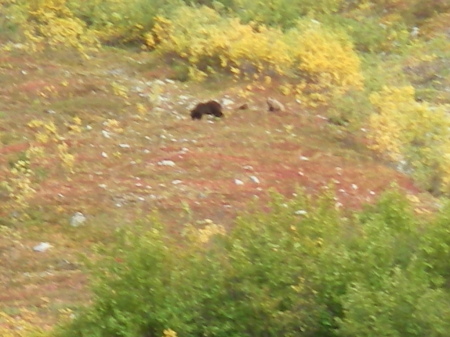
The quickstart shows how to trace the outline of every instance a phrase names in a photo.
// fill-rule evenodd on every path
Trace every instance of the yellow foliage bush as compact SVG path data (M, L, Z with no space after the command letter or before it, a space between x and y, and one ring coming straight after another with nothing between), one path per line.
M301 80L292 91L300 95L308 88L311 98L316 101L324 101L330 96L326 92L332 90L354 88L361 88L363 84L359 59L348 39L344 36L328 31L318 23L310 22L301 22L293 29L286 33L278 29L252 23L243 25L238 19L222 17L215 10L208 7L194 8L182 5L168 17L157 17L154 28L146 37L147 46L155 49L162 54L185 60L192 67L189 72L191 79L202 80L217 69L222 69L230 72L236 77L262 80L279 75L289 75Z
M363 89L363 77L360 68L360 60L352 45L346 36L332 32L323 27L319 22L311 21L300 21L296 28L287 33L287 37L293 61L292 67L306 80L297 85L296 92L297 98L307 102L326 102L332 96L340 94L350 88L359 89ZM307 96L304 95L309 92Z
M1 182L1 186L6 190L9 199L8 202L2 204L1 207L7 211L13 211L22 210L28 207L28 202L35 194L34 173L30 168L30 162L29 155L27 152L24 159L20 160L13 164L7 177L4 181Z
M157 17L155 25L151 33L147 34L147 46L157 49L160 53L174 55L185 60L194 68L205 74L212 74L216 68L226 69L237 76L251 76L265 72L283 73L289 66L291 61L288 51L288 47L283 41L282 31L276 29L242 24L238 19L221 17L217 12L208 7L194 8L186 6L181 6L174 12L170 18L162 17ZM192 70L191 75L199 74Z
M62 46L74 48L79 51L82 55L87 56L86 51L97 46L97 42L94 37L90 34L84 22L78 18L68 9L66 0L32 0L34 1L16 0L13 5L17 12L22 14L20 18L16 18L22 29L26 40L26 44L29 49L34 52L44 50L45 48L56 49Z
M369 137L372 149L387 156L388 158L397 162L403 162L417 180L426 187L434 191L450 192L450 122L447 112L448 106L432 106L428 103L415 101L415 89L411 86L403 87L384 87L382 91L373 93L369 99L378 111L370 116L370 130Z

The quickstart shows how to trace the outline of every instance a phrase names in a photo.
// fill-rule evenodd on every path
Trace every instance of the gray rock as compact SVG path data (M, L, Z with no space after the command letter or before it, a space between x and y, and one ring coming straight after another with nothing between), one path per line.
M50 248L52 247L52 245L46 242L42 242L37 245L33 247L33 251L38 252L44 252Z
M165 166L174 167L176 165L173 161L169 160L163 160L157 163L160 166Z
M251 176L249 177L252 181L253 182L256 184L260 184L260 180L255 176Z
M238 179L235 179L234 181L236 185L244 185L244 182Z
M71 217L70 221L70 225L73 227L77 227L84 223L87 219L81 212L77 212Z

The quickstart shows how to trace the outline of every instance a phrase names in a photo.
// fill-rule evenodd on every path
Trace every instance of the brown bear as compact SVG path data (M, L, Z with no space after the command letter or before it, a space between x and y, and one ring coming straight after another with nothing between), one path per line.
M197 104L190 114L192 119L201 119L203 115L207 114L208 115L213 115L217 117L223 117L222 107L221 106L218 102L212 100L205 103L201 103Z

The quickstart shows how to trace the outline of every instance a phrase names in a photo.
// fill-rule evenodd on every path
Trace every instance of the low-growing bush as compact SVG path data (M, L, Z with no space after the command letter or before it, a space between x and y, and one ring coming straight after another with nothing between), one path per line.
M385 87L382 91L373 93L370 97L371 102L378 111L370 116L370 132L369 137L372 142L371 148L385 155L392 160L400 164L402 169L413 175L420 184L431 191L436 192L448 192L450 187L450 177L449 173L450 161L449 144L450 134L450 121L447 115L447 107L443 105L433 106L425 102L416 102L414 88L410 86L403 87Z
M315 199L301 194L292 200L276 195L264 211L250 212L239 217L230 233L226 234L221 226L206 220L201 229L191 225L185 228L185 242L179 242L165 234L164 227L154 218L149 228L143 224L133 229L119 230L116 243L101 251L104 257L92 264L94 297L91 305L76 314L76 318L58 330L56 336L138 337L143 336L288 336L359 337L364 336L433 336L445 337L450 328L449 274L445 262L449 252L444 247L447 240L443 233L448 230L448 208L444 208L436 220L422 219L417 217L411 204L401 192L395 190L381 196L377 203L353 214L344 214L337 210L332 192Z

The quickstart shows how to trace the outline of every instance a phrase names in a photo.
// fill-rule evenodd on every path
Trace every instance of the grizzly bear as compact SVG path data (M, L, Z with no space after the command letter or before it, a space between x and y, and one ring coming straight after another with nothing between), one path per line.
M222 107L221 106L218 102L212 100L205 103L201 103L197 104L190 114L192 119L201 119L203 115L213 115L217 117L223 117Z

